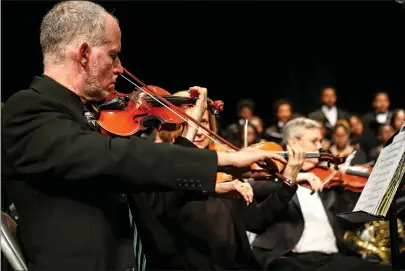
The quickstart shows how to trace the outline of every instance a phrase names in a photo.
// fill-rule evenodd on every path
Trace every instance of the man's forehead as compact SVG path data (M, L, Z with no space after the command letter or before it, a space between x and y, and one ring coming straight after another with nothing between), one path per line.
M311 138L320 137L321 137L321 130L318 128L310 128L308 129L304 129L302 133L303 135Z

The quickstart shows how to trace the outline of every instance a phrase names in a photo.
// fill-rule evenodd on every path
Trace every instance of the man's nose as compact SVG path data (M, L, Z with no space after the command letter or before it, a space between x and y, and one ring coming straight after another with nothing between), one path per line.
M118 75L119 75L123 74L124 70L123 72L123 65L122 67L120 59L117 59L117 63L114 69L114 73Z

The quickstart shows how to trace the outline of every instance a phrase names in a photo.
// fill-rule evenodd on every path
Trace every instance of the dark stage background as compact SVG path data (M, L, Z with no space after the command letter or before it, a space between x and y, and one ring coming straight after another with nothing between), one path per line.
M258 114L268 121L271 117L271 103L280 97L288 98L294 103L296 111L307 113L319 106L319 90L325 84L337 86L338 94L338 104L348 110L361 113L369 110L373 93L378 90L387 90L391 95L393 107L405 107L404 74L404 7L394 1L374 2L223 2L150 2L129 1L125 2L100 2L119 18L122 32L122 53L120 57L124 66L146 83L160 86L172 92L196 85L208 87L210 97L223 100L226 106L221 118L223 126L236 118L236 102L241 98L250 97L256 102ZM34 75L42 74L42 63L39 36L40 21L46 12L55 2L17 2L2 1L2 101L6 100L12 93L28 87ZM118 89L124 92L130 90Z

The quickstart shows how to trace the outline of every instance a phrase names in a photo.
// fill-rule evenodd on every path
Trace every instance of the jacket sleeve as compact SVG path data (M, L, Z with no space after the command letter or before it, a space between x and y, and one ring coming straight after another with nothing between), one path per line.
M291 199L294 195L298 187L292 187L288 185L281 181L278 181L276 186L272 184L274 183L269 183L269 187L273 191L268 190L269 192L268 196L264 200L260 202L255 201L255 202L244 209L242 216L246 230L259 234L267 228L269 224L273 223L276 219L279 214L286 208ZM263 185L258 186L252 185L254 193L256 194L258 189L263 189ZM269 181L262 181L265 182L274 182L274 179Z
M156 144L137 137L123 138L110 138L91 130L74 120L70 112L60 104L35 92L23 91L10 98L3 109L2 116L2 146L8 165L12 170L9 175L23 179L45 179L64 182L74 181L99 180L113 182L120 180L136 186L156 185L163 188L169 189L214 191L218 159L215 151L189 148L166 144Z

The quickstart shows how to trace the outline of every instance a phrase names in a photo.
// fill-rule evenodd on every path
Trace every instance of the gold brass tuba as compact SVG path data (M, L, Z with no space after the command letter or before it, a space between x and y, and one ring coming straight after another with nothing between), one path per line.
M378 257L382 262L391 263L390 238L389 225L389 221L374 221L369 223L365 223L365 225L359 229L355 231L349 231L345 232L344 237L345 242L350 246L354 248L358 253L365 257L365 256L374 255ZM405 252L405 238L404 225L402 221L398 219L398 230L400 245L400 253Z

